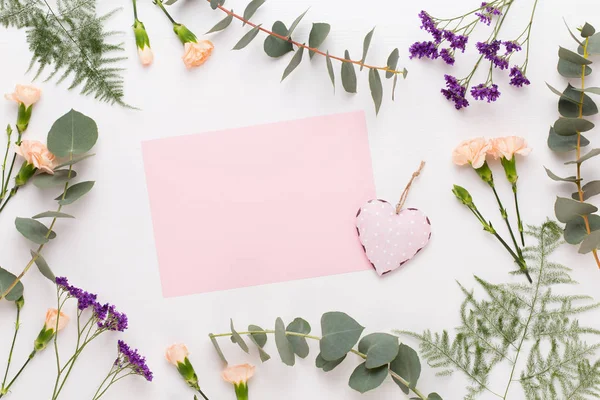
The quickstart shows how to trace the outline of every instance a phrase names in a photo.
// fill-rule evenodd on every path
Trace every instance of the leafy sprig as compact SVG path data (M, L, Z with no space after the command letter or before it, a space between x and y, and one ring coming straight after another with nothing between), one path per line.
M286 79L302 62L306 50L311 60L315 54L325 57L327 70L332 84L335 90L335 73L332 60L341 61L341 79L344 90L349 93L357 93L357 81L356 66L361 71L365 68L369 70L368 78L371 95L375 105L376 113L379 112L383 99L383 87L380 72L385 73L386 80L393 78L392 99L393 101L398 75L406 79L407 72L405 68L398 70L399 51L397 48L392 51L385 66L379 66L367 64L367 56L375 30L374 28L364 37L362 55L360 60L353 60L346 49L344 57L332 55L327 52L319 49L329 34L332 27L327 23L313 23L307 43L292 39L292 34L305 16L308 10L304 12L293 21L289 28L281 21L276 21L270 30L250 20L258 9L264 4L265 0L252 0L245 9L243 15L236 14L233 10L223 6L225 0L207 0L213 10L219 10L225 13L226 17L209 30L207 34L222 31L229 27L234 19L241 21L243 26L247 25L252 28L239 40L232 50L242 50L256 38L260 31L268 35L264 42L264 50L267 55L274 58L279 58L290 52L296 51L283 73L281 80ZM164 4L169 5L174 3L178 0L168 0Z
M580 245L579 252L583 254L592 253L597 264L600 269L600 258L597 250L600 246L600 215L597 214L598 208L586 201L600 192L600 180L594 180L583 184L582 171L583 163L600 154L600 149L596 148L582 155L582 148L588 146L591 142L581 134L594 128L594 123L584 118L598 113L598 107L588 94L600 94L600 88L586 88L585 80L592 72L590 56L600 54L600 33L596 33L594 27L587 23L579 29L582 39L578 38L570 31L572 37L578 45L577 53L562 47L558 48L559 61L557 67L559 74L566 78L575 78L580 80L580 88L576 88L569 83L564 91L560 91L549 85L550 90L559 96L558 109L561 116L550 129L548 143L551 150L561 153L575 151L575 160L566 162L565 165L575 165L575 175L563 178L546 169L548 176L555 181L571 183L576 186L576 192L569 198L558 197L555 204L556 219L566 224L563 236L567 242L574 245Z
M442 400L441 396L436 393L425 394L416 387L421 371L421 365L417 353L407 345L398 342L398 337L385 333L373 333L360 338L365 328L344 312L326 312L321 319L322 336L311 335L311 325L305 320L298 317L286 326L281 318L277 318L274 329L266 330L257 325L250 325L247 331L237 333L231 320L231 333L211 334L209 336L221 360L227 364L225 356L217 341L221 337L228 337L246 353L250 352L248 344L242 336L246 336L256 347L262 362L266 362L271 358L265 349L269 334L274 335L276 347L282 362L291 367L296 363L296 357L305 358L309 355L310 349L306 339L319 341L320 352L315 359L315 366L328 373L343 362L350 352L365 361L356 367L349 380L349 387L362 393L375 389L381 385L389 375L405 394L414 393L416 399L427 400ZM358 344L357 349L353 348Z
M439 375L449 375L458 370L471 381L464 399L475 399L484 392L501 399L507 399L509 390L514 383L520 382L526 399L583 399L596 398L600 391L600 361L589 361L600 350L600 343L587 344L584 339L591 336L596 337L600 335L600 330L591 327L581 326L577 319L580 314L600 307L600 303L595 303L590 296L561 294L559 286L576 284L569 275L570 269L549 260L549 256L561 245L561 229L555 222L549 221L538 227L530 227L528 234L537 240L537 245L525 249L525 256L530 262L530 271L535 280L533 286L517 283L493 284L476 276L475 280L486 296L482 299L472 291L458 284L465 297L461 309L461 325L457 327L453 339L447 329L441 333L433 333L428 330L420 334L411 332L397 331L399 335L409 335L419 340L421 353L432 367L441 369ZM510 372L503 390L496 389L490 379L491 372L501 363L510 365ZM524 368L519 372L517 366L523 366L522 360L529 345L529 350Z

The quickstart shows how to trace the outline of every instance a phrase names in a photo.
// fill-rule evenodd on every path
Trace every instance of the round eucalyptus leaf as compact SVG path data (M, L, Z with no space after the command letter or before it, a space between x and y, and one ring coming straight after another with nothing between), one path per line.
M588 235L584 240L581 245L579 249L579 254L586 254L591 252L596 249L600 248L600 230L597 230Z
M388 374L388 366L386 365L378 368L370 369L366 368L366 363L362 363L356 367L349 379L349 386L353 389L361 393L363 393L378 388L384 381Z
M255 339L255 343L260 347L264 347L266 345L268 338L266 333L252 333L249 335ZM251 332L261 332L265 330L259 326L255 325L249 325L248 327L248 331Z
M56 121L51 128L47 140L48 148L52 153L58 157L67 157L86 153L93 148L98 138L98 129L96 124L93 119L83 114L72 109Z
M395 381L405 394L409 394L409 388L414 389L420 376L421 370L421 364L418 356L415 350L410 347L403 344L400 344L398 353L395 359L390 363L390 369L404 379L409 383L409 387L408 387L394 378Z
M567 222L565 227L564 234L565 241L573 245L581 243L588 235L586 225L583 217L579 217ZM600 216L595 214L588 215L588 219L591 232L595 231L600 230Z
M15 221L15 225L17 230L26 238L37 244L45 244L50 240L56 238L56 233L51 230L49 234L49 229L43 224L36 220L28 218L22 218L18 217Z
M568 136L557 135L552 126L550 129L547 142L549 147L552 151L559 152L567 152L571 151L576 150L578 142L576 135ZM582 135L580 135L580 147L586 147L591 143Z
M326 23L313 23L311 31L309 35L309 47L314 49L318 49L321 44L325 41L330 32L331 28L330 24ZM310 51L309 54L311 60L316 53L314 51Z
M598 113L598 108L592 98L580 91L575 90L575 89L570 83L562 94L558 104L558 110L563 117L574 118L578 118L581 110L582 116L590 116ZM582 96L583 94L583 103L581 103Z
M585 38L594 35L595 31L595 29L593 26L586 22L582 28L581 31L581 36Z
M294 50L291 42L287 41L271 35L269 35L264 42L264 49L265 53L271 57L276 58L281 57L289 52ZM272 31L281 36L288 37L288 30L283 22L277 21L273 24Z
M576 135L579 131L579 133L588 131L594 128L595 125L591 122L587 120L578 118L560 118L554 123L554 128L555 132L559 135L565 136Z
M295 354L302 358L308 357L309 352L309 347L306 338L298 336L290 335L288 333L287 338L290 343ZM296 318L287 326L286 331L291 332L303 334L307 335L311 332L311 328L309 323L305 320L301 318Z
M53 187L62 186L71 179L77 176L76 171L70 170L70 174L68 170L56 170L53 175L47 174L39 174L33 177L32 181L35 186L39 188L49 188Z
M0 294L5 292L13 283L17 278L15 275L4 269L0 267ZM19 300L23 296L24 288L23 284L19 281L10 292L6 295L5 300L13 302Z
M69 187L65 193L54 199L61 205L66 205L70 204L74 202L89 192L93 187L95 183L94 181L84 181L86 182L81 182Z
M590 198L599 194L600 194L600 180L597 180L589 182L582 187L582 189L584 193L583 199L584 201ZM572 195L573 200L579 200L579 193L577 192Z
M594 213L598 211L597 207L591 204L586 203L582 203L571 199L558 197L555 203L555 212L557 219L561 222L566 223L570 221L575 220L584 215L588 215Z
M366 367L370 369L379 367L387 364L393 361L396 357L399 351L398 338L395 336L385 333L374 333L366 336L361 339L358 346L358 351L366 355Z
M319 353L315 361L316 367L321 369L325 372L328 372L332 370L336 367L343 362L346 357L346 355L337 360L331 361L327 361L322 357L320 353Z
M352 318L346 314L341 312L328 312L323 315L321 319L321 328L323 336L320 341L320 349L322 358L327 361L334 361L340 359L350 351L358 341L364 329L361 325Z
M570 62L579 66L588 65L592 64L592 61L583 57L576 53L564 48L559 46L558 54L560 59ZM580 70L581 73L581 67Z
M295 363L295 354L293 350L292 346L287 337L285 330L285 326L281 318L277 318L275 326L275 339L276 345L282 362L289 366L293 366Z
M427 396L427 400L443 400L441 396L438 394L434 392L432 393L431 393Z

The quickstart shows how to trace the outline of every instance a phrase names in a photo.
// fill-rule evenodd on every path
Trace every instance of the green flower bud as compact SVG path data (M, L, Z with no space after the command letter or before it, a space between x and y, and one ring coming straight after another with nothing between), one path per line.
M501 163L504 169L506 176L508 180L511 184L516 184L518 179L518 175L516 169L516 158L513 154L513 157L509 160L504 157L501 158Z
M136 44L138 48L142 50L146 47L150 47L150 40L144 25L142 22L136 19L134 23L133 28L136 40Z
M16 299L15 304L17 308L17 309L21 310L23 308L25 301L23 296L22 296L17 300Z
M16 177L15 176L15 181L16 187L20 187L25 185L32 176L33 176L37 169L33 164L30 164L26 161L24 161Z
M475 170L482 180L487 183L491 186L493 186L493 174L486 161L484 163L481 168L475 169Z
M237 400L248 400L248 387L247 383L243 382L242 382L238 384L234 384L235 393L236 393Z
M461 202L468 207L472 207L473 205L473 201L472 197L468 191L464 188L460 186L456 185L455 184L452 191L457 198Z
M16 125L19 133L23 133L27 128L31 118L32 110L33 105L26 107L24 103L20 103L18 109L17 123Z
M197 38L195 34L188 29L185 25L181 24L174 24L173 27L174 32L176 33L180 40L183 44L190 42L192 43L196 43L197 42Z
M50 328L48 329L44 326L38 335L34 342L34 347L35 351L41 351L45 349L54 337L55 334L54 329Z
M192 388L199 389L198 378L193 366L187 357L186 357L183 362L177 362L177 369L180 374L188 385Z

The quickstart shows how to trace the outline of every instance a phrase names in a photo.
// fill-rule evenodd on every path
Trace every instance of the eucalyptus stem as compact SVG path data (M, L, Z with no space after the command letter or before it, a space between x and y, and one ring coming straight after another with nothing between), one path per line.
M21 307L17 304L17 311L14 334L11 345L6 368L3 380L0 389L0 394L3 394L5 391L5 386L10 368L13 353L16 340L20 326L20 319Z
M419 399L427 400L427 396L421 392L416 388L412 388L410 383L402 377L390 369L389 368L389 372L392 377L410 389L415 395L419 396ZM321 337L312 335L304 334L296 332L285 331L286 336L294 336L301 337L318 341L322 339ZM261 330L259 331L253 331L237 332L241 335L260 334L273 334L276 332L273 330ZM221 337L229 337L233 335L232 333L224 333L220 334L210 334L209 336L211 339ZM350 352L355 354L361 358L366 359L367 355L354 349L351 349Z

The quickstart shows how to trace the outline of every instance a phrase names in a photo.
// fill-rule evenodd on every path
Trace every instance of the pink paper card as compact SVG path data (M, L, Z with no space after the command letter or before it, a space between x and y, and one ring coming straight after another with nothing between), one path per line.
M163 294L170 297L359 271L371 269L356 234L355 219L357 210L367 201L376 197L364 113L356 112L186 136L146 141L142 146Z

